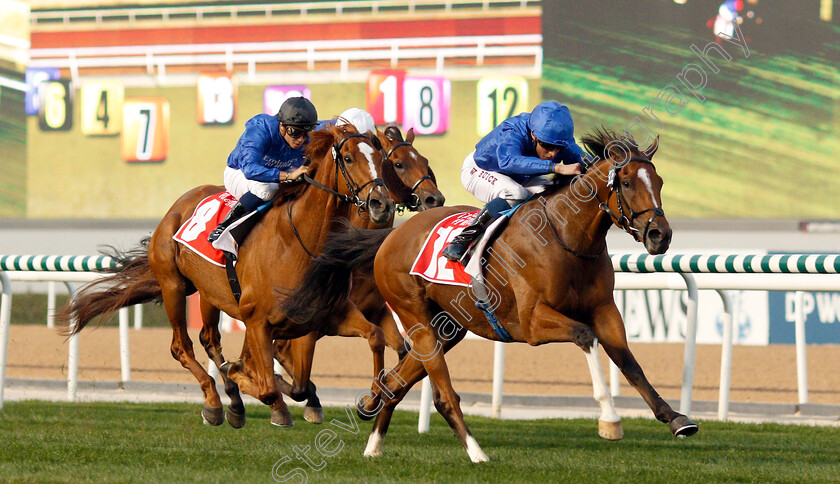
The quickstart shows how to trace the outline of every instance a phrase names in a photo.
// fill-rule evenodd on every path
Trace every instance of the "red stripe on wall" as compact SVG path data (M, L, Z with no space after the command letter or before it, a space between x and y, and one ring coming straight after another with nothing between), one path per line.
M60 32L31 32L32 48L102 47L108 46L199 44L315 40L362 39L488 35L508 35L535 34L541 32L541 17L513 17L509 18L454 19L378 22L317 23L311 24L173 28L136 29L128 30L103 30Z

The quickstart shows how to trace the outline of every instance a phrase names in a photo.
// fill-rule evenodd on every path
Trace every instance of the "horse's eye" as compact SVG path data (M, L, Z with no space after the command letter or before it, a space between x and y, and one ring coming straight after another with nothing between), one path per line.
M404 169L404 165L401 163L395 163L394 166L395 168L400 170Z
M621 182L623 188L630 188L630 182L625 180Z
M353 163L353 162L352 158L348 155L346 155L344 159L345 163Z

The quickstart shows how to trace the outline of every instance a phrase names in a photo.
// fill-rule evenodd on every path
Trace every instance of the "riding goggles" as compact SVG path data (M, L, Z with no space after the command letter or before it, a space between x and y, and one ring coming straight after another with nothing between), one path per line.
M303 129L298 127L290 126L286 126L287 134L293 139L299 139L304 137L308 135L311 129Z

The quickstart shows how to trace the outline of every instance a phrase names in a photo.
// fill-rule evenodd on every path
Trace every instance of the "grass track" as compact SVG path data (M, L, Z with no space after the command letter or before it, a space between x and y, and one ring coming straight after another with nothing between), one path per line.
M487 418L467 417L468 424L492 462L474 466L441 418L435 414L429 434L416 434L416 413L396 412L383 447L384 455L376 460L361 457L371 423L359 421L356 435L328 423L333 419L350 422L343 408L326 408L324 426L305 424L300 407L291 409L297 425L290 430L270 427L267 407L248 407L249 422L242 430L201 425L198 404L172 404L9 402L0 413L0 482L272 482L272 467L287 455L292 460L276 469L279 477L298 467L305 471L310 482L726 482L839 482L840 470L836 452L840 444L840 428L702 422L698 435L681 441L671 437L665 425L649 419L625 419L625 440L609 443L598 438L594 420L495 421ZM318 432L333 429L344 446L331 457L323 457L313 448ZM324 467L316 472L295 457L294 447L310 446L308 454L315 465ZM340 445L335 440L326 449ZM295 477L287 482L303 482Z

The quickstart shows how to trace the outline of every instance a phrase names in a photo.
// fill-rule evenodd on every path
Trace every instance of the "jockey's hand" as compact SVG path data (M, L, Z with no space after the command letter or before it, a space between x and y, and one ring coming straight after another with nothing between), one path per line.
M580 163L576 163L567 165L561 163L557 163L554 168L554 173L562 175L577 175L582 173Z
M309 172L309 167L305 166L301 166L290 172L281 172L280 177L280 181L295 180L300 178Z

